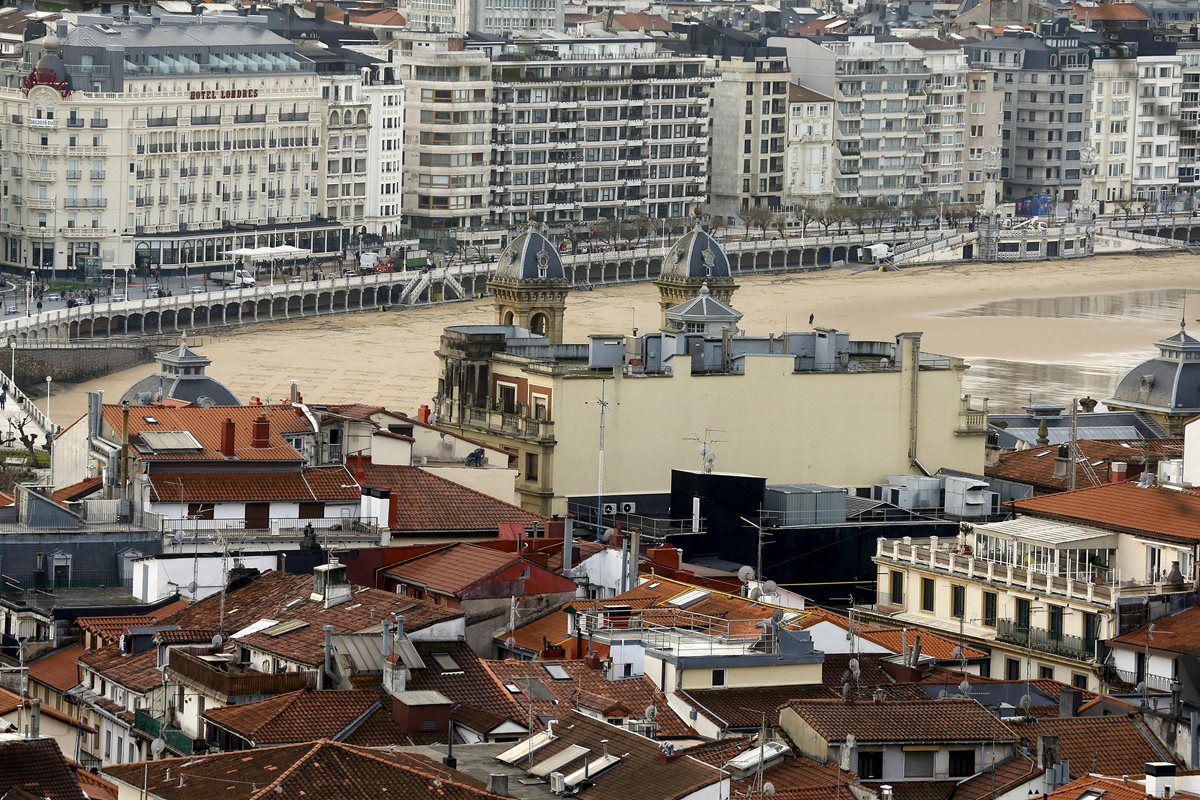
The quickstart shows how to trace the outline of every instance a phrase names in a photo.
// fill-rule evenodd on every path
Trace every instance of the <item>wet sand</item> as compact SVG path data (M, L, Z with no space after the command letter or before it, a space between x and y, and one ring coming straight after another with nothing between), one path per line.
M750 335L807 328L810 312L818 325L848 330L854 339L890 339L901 331L925 331L924 349L968 358L967 392L992 399L992 408L1015 408L1029 399L1062 400L1087 394L1103 399L1123 372L1155 352L1151 342L1178 330L1184 288L1197 285L1195 256L1174 254L1166 256L1106 256L1081 261L915 268L896 273L851 274L845 271L742 277L733 305L745 315L741 325ZM445 325L494 323L491 299L379 313L363 313L253 326L214 338L198 330L207 343L201 350L214 361L208 371L245 400L255 395L275 401L286 396L290 380L297 380L306 399L321 402L368 402L410 412L436 393L438 339ZM629 284L571 293L567 309L566 340L584 341L588 333L642 331L658 326L657 292L653 284ZM86 408L85 390L102 390L112 403L136 380L154 371L145 365L75 386L54 384L53 412L60 425L76 419ZM1193 296L1190 313L1200 316L1200 300Z

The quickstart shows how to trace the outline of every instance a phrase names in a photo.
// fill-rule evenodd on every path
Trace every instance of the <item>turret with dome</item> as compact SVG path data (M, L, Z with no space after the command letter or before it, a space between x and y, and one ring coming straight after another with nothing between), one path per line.
M1200 341L1187 334L1185 321L1181 320L1179 332L1155 342L1159 355L1142 363L1127 373L1118 384L1112 396L1104 402L1109 409L1138 411L1147 415L1163 426L1170 435L1182 435L1184 424L1190 419L1200 414Z
M566 297L572 285L567 279L559 255L552 243L532 225L529 229L514 238L501 254L497 268L488 285L493 294L498 324L524 327L536 334L545 335L554 345L562 342Z
M212 360L188 347L186 335L182 335L178 347L156 354L155 358L160 364L159 372L140 380L127 390L121 400L140 405L162 403L170 400L204 407L218 405L242 405L237 396L223 384L205 373L206 368Z
M660 306L665 324L668 310L697 296L701 287L707 285L710 296L727 305L738 286L732 277L729 260L721 245L698 225L674 243L666 255L660 275L655 282L660 294Z

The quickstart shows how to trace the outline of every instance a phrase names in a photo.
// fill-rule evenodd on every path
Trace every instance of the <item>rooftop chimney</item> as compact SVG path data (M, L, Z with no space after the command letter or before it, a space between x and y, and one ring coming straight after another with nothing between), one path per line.
M264 449L269 446L270 438L270 425L268 417L265 412L254 420L252 434L252 447L256 449Z
M1082 703L1082 695L1080 691L1074 687L1062 686L1059 692L1059 716L1062 718L1074 717Z
M1145 767L1146 776L1145 780L1146 794L1151 797L1161 800L1172 797L1175 793L1177 768L1175 764L1167 762L1146 762Z
M493 794L503 796L508 796L509 775L505 774L490 774L488 779L487 790Z
M352 589L346 574L346 567L333 558L329 563L316 567L313 572L313 589L309 599L315 602L323 602L325 608L329 609L349 599L352 593Z
M227 418L222 429L221 445L220 449L222 454L227 458L235 458L235 424L231 418Z
M1054 462L1053 475L1054 479L1064 481L1069 480L1070 472L1073 466L1068 445L1063 444L1058 447L1058 454Z
M1127 480L1128 470L1128 464L1125 462L1111 462L1110 467L1110 482L1115 483L1123 482Z
M40 738L40 707L41 701L37 698L33 698L30 702L30 710L29 739L35 739Z
M332 652L333 648L332 638L334 627L330 624L323 625L324 637L324 668L325 676L331 675Z
M383 638L382 647L382 653L385 660L392 654L392 626L391 621L385 618L382 622L382 634Z

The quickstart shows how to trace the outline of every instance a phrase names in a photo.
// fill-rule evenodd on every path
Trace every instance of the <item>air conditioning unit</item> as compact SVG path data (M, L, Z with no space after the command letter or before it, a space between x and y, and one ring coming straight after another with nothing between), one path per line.
M621 513L628 514L635 514L636 512L637 506L635 502L621 502L620 507Z
M551 772L549 775L549 779L550 789L552 793L559 795L563 794L566 790L565 780L564 775L560 772Z
M602 503L602 514L607 515L613 515L617 513L618 509L618 503Z

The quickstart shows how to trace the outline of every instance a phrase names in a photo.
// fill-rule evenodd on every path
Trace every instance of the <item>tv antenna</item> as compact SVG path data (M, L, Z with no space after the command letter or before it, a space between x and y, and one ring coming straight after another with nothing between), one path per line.
M726 432L722 429L705 428L703 437L687 437L686 441L694 441L698 443L698 450L701 461L700 469L702 473L709 474L713 472L716 455L714 445L726 441L713 437L713 433Z

